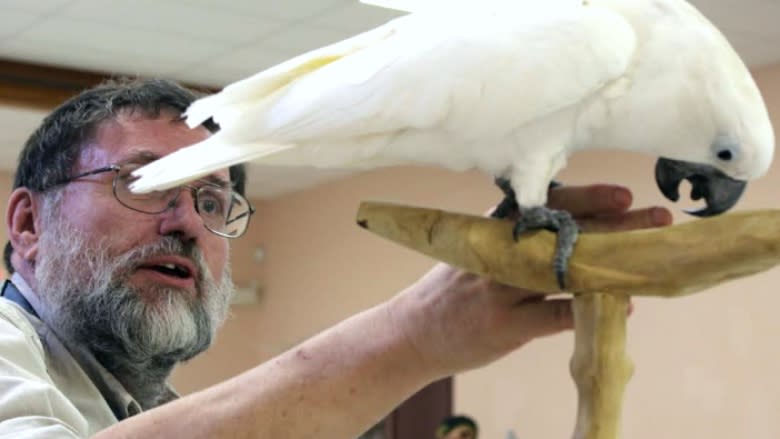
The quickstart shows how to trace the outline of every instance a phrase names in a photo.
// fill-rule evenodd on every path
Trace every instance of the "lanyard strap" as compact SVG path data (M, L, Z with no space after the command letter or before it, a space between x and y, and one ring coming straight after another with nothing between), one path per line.
M0 295L6 299L15 303L21 307L27 312L33 316L38 317L37 313L35 311L30 304L26 299L18 290L15 286L10 280L6 280L3 285L0 291Z

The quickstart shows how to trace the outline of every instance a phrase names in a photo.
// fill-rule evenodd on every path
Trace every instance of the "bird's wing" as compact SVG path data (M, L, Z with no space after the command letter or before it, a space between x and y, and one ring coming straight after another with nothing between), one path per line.
M269 68L250 77L231 84L218 93L195 101L185 112L187 124L192 128L211 118L224 128L233 125L236 118L245 113L297 80L335 61L340 60L390 37L393 32L393 21L384 25L342 41L310 51Z
M369 136L375 148L377 135L391 138L411 130L442 130L451 138L467 141L500 138L533 120L579 102L625 73L634 53L636 39L632 28L620 15L603 8L579 6L579 2L556 1L557 7L529 6L507 10L477 10L454 12L447 17L431 13L416 13L395 20L375 30L300 57L226 88L223 92L193 104L187 114L195 124L212 116L222 129L209 140L181 150L136 171L142 177L133 188L137 190L168 187L227 166L315 142L349 147ZM356 151L356 160L376 155L382 151Z

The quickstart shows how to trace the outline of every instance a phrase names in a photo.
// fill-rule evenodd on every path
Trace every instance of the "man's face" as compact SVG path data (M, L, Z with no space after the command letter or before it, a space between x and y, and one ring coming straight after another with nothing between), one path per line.
M476 439L476 435L473 429L466 425L462 425L455 428L446 435L443 439Z
M228 268L228 241L207 230L196 210L189 190L182 193L176 206L164 212L152 215L134 211L121 205L113 195L111 182L115 173L108 172L80 179L65 186L56 209L43 209L39 220L41 231L35 269L36 287L49 308L55 323L64 334L87 344L102 360L119 362L108 369L141 367L143 361L172 362L185 360L208 346L214 331L224 318L232 286ZM206 138L209 133L203 129L191 130L170 115L149 119L139 114L129 114L103 124L97 131L94 142L84 148L73 175L106 166L162 156ZM229 182L229 172L224 170L213 176Z
M227 239L215 235L207 230L195 209L191 195L187 190L182 194L176 207L160 214L150 215L131 210L121 205L114 197L110 182L114 173L105 173L65 186L62 208L74 226L96 237L112 236L113 240L113 250L119 254L139 246L157 241L162 235L179 234L184 238L193 241L204 255L208 267L218 283L228 259L229 245ZM82 151L75 174L117 163L124 163L154 156L160 157L207 138L210 133L202 128L190 130L184 123L164 114L156 119L149 119L138 113L118 117L116 121L105 122L98 130L94 142ZM163 275L159 271L142 267L130 276L130 283L134 286L166 285L184 289L195 295L194 275L183 278ZM214 174L218 178L229 183L229 173L227 169ZM174 258L169 260L164 258L154 263L188 263ZM153 302L155 297L145 297Z

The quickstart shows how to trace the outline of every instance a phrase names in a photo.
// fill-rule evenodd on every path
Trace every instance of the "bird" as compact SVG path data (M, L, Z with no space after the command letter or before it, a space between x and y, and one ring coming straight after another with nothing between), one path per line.
M487 0L455 2L448 8L423 8L347 39L305 53L236 82L189 105L183 117L191 128L210 120L221 126L217 134L137 169L130 189L139 193L170 188L234 164L251 161L271 166L303 166L365 170L385 166L414 164L431 165L459 171L477 169L493 177L506 196L494 216L520 215L512 232L516 240L526 230L547 228L558 233L553 268L561 289L565 288L568 263L580 231L569 213L545 207L548 187L571 155L583 150L602 149L638 151L656 156L655 178L662 195L677 202L681 181L691 182L691 198L705 200L706 207L686 212L701 217L720 214L735 206L748 182L766 174L774 154L774 134L763 97L743 60L716 26L686 0Z

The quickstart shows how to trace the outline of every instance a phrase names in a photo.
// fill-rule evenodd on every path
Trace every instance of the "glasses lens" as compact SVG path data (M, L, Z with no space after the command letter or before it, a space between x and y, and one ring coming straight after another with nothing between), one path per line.
M167 209L170 201L178 193L177 190L157 191L141 194L132 192L128 187L138 178L131 175L140 165L123 165L115 176L114 185L114 191L117 198L122 204L131 209L146 213L154 214L162 212Z
M203 220L205 226L214 233L231 238L241 236L247 229L251 213L251 206L245 198L233 190L210 184L205 184L196 190L196 209ZM114 192L119 202L130 209L151 214L161 213L172 206L171 202L176 198L180 191L190 186L173 188L165 191L155 191L143 194L133 193L128 187L138 178L131 175L134 170L138 169L142 165L124 164L114 178Z
M215 232L231 237L241 236L247 228L251 209L247 200L237 192L216 186L207 185L199 188L197 194L197 204L198 210L208 228Z

